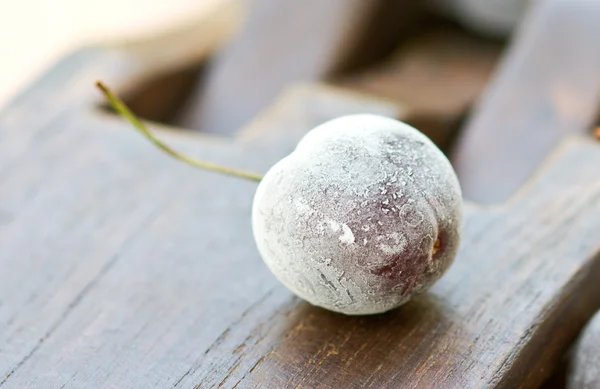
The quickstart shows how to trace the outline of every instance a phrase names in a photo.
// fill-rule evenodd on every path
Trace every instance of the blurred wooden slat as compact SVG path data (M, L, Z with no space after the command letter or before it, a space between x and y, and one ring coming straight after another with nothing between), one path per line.
M151 38L126 42L118 41L108 45L119 51L126 51L132 56L137 57L137 62L140 66L136 73L136 77L129 80L127 85L122 85L124 98L133 111L146 119L162 122L172 122L180 112L182 103L191 97L195 85L202 80L208 59L230 39L239 28L244 10L242 0L219 0L217 5L193 21Z
M371 69L335 80L338 85L392 100L406 108L402 120L413 125L432 139L441 149L448 149L455 135L453 131L471 106L480 96L486 87L502 48L500 44L471 36L456 28L447 26L433 29L423 33L417 38L404 45L385 63Z
M588 0L546 0L537 2L525 19L490 88L472 116L458 143L453 160L466 198L482 203L492 203L504 201L524 184L541 162L566 134L589 132L600 106L600 46L597 41L600 36L600 2Z
M214 133L231 134L238 130L272 102L291 83L318 80L335 72L370 61L393 49L402 33L419 24L420 6L418 1L375 0L371 1L353 0L307 0L303 1L287 0L251 0L246 23L240 34L215 60L208 72L206 80L200 87L182 119L183 126Z

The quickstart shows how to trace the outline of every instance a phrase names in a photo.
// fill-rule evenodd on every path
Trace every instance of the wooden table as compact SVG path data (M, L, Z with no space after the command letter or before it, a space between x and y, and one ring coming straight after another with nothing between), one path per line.
M209 56L221 45L232 16L225 7L175 40L164 38L142 44L84 49L67 57L0 113L0 388L216 388L536 388L549 376L583 325L600 306L600 144L587 134L565 137L523 188L509 200L489 207L466 202L464 240L454 267L430 291L395 311L371 317L347 317L307 305L282 287L263 264L254 245L250 223L251 205L255 184L209 173L195 171L158 153L121 120L101 109L102 98L92 84L100 78L127 97L140 90L182 93L177 89L165 89L162 75L179 73ZM167 125L153 124L159 135L180 150L216 162L262 172L291 151L304 133L316 124L344 114L367 112L408 119L412 111L403 103L349 90L341 80L336 87L320 83L293 87L232 138L179 131ZM503 84L505 73L500 69L495 82L505 96L519 90ZM484 99L477 112L498 115L492 99ZM132 99L141 111L162 99ZM582 130L590 113L586 111L579 115ZM537 127L536 117L524 115L530 126ZM205 34L223 28L224 34Z

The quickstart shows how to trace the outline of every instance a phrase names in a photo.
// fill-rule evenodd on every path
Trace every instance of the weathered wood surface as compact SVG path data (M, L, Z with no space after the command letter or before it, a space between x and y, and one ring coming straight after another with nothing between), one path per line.
M160 154L122 122L95 109L101 98L92 85L99 78L112 85L123 86L147 67L138 57L111 50L91 49L70 56L0 113L0 388L197 387L254 388L535 388L547 377L570 342L600 304L600 256L600 182L596 173L600 162L600 145L590 139L570 139L557 150L537 179L509 203L492 209L467 205L464 243L454 267L431 291L392 313L371 317L346 317L309 306L281 287L260 260L252 238L249 215L255 184L190 169ZM261 172L290 151L300 136L316 123L342 114L366 111L396 116L402 112L392 104L359 96L336 97L340 92L307 87L291 92L233 141L207 136L185 137L167 132L161 133L180 149L219 162Z
M594 124L600 103L600 46L597 42L600 35L600 2L587 0L547 0L537 2L523 22L507 55L487 93L472 116L457 145L453 161L466 198L476 202L490 204L504 201L522 186L548 154L566 134L588 132Z

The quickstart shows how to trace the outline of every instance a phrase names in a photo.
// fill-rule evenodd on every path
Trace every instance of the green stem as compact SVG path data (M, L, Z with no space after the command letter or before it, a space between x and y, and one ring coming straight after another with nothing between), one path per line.
M150 131L124 103L106 86L102 82L98 81L96 85L102 92L106 98L117 112L137 129L150 141L161 150L173 157L189 165L205 170L212 171L245 179L260 182L263 177L255 173L237 170L197 159L181 154L170 147L154 136Z

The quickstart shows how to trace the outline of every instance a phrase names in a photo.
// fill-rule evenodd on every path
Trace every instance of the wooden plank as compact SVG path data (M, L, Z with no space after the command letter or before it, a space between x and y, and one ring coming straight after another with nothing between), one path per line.
M504 201L524 184L541 162L566 134L588 132L594 123L600 102L600 47L597 43L597 38L600 34L600 2L585 0L549 0L537 2L525 19L494 81L472 117L457 146L453 160L465 197L471 200L488 204Z
M312 307L292 296L268 273L255 248L250 227L250 213L254 184L191 169L160 155L122 122L92 109L99 96L92 86L96 77L121 86L144 68L137 57L97 49L73 55L16 100L0 116L0 388L172 387L185 388L231 387L414 388L535 388L544 380L581 327L600 305L600 256L600 188L596 168L600 163L600 145L588 139L574 139L564 144L535 181L508 204L488 210L467 205L464 243L454 267L432 290L398 310L374 317L346 317ZM337 99L338 91L301 89L252 125L235 143L204 135L194 140L168 136L177 148L219 162L262 172L287 153L300 136L316 122L360 109L388 115L401 114L391 104L359 96Z

